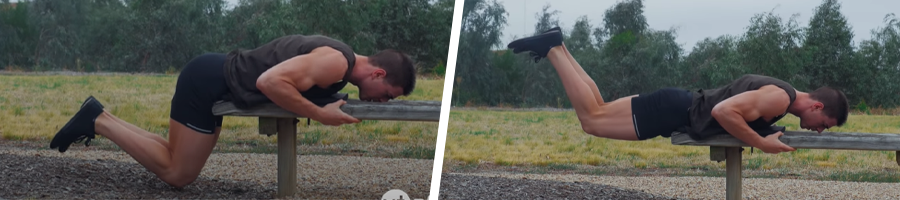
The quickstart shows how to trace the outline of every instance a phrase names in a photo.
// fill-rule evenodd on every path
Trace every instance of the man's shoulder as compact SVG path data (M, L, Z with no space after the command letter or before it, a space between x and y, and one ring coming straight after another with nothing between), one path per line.
M760 88L759 98L762 105L768 105L763 107L772 108L772 112L776 113L785 111L790 105L793 101L793 95L785 89L780 86L774 85L767 85Z
M788 84L786 81L776 77L772 76L757 74L745 74L738 79L741 80L748 80L746 79L755 80L763 80L775 82Z
M758 74L743 74L738 80L743 79L766 80L770 80L781 81L783 82L783 80L775 77L766 75Z

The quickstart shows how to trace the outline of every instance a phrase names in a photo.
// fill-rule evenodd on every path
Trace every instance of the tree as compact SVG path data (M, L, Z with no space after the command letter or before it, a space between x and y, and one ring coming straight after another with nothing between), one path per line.
M591 23L587 17L588 16L580 16L577 20L569 36L565 42L567 48L574 53L575 52L591 52L595 50L595 48L592 36L592 28Z
M747 69L740 65L740 56L737 50L737 45L739 38L730 35L726 35L715 38L706 38L697 43L691 52L684 58L679 71L682 75L682 82L676 85L691 88L712 88L722 86L747 73Z
M36 43L36 30L33 21L29 20L30 13L29 12L29 2L19 2L15 8L7 0L0 4L0 38L4 38L0 43L0 52L4 52L0 56L0 67L13 66L23 67L32 65L34 62L32 54L35 50L33 44Z
M557 10L550 11L550 4L545 4L542 8L541 12L535 15L537 22L534 26L535 27L533 35L539 34L551 28L560 26L559 20L555 17L561 12Z
M616 3L611 9L606 10L603 21L606 33L613 36L629 32L633 34L641 34L646 30L648 26L646 18L643 14L643 0L624 0L626 1Z
M678 79L672 75L680 58L681 48L674 40L676 31L672 30L662 31L648 30L646 20L643 14L643 5L641 0L629 0L618 3L607 10L603 20L603 31L594 35L606 34L609 38L603 42L600 52L602 70L598 76L594 76L600 90L605 93L603 96L605 101L610 101L637 93L649 92L667 86L673 86L673 79Z
M796 15L791 18L788 22L784 23L782 18L769 12L755 15L751 20L751 24L747 29L742 39L738 44L738 51L741 57L740 63L744 68L745 73L759 74L770 76L784 80L792 84L797 88L806 88L807 79L800 73L805 57L799 46L799 40L802 36L795 20Z
M470 101L475 102L497 102L497 96L491 93L499 88L497 83L504 83L496 80L495 73L491 66L494 54L490 49L501 46L500 39L502 27L506 25L506 10L495 0L465 0L460 33L457 63L457 75L454 87L453 103L458 104L464 104Z
M857 95L860 100L865 100L866 104L873 106L895 107L900 105L900 84L896 81L900 76L900 19L892 14L885 16L885 26L871 31L873 37L862 42L859 49L856 53L856 61L854 65L858 65L861 72L856 73L863 77L856 79L854 90L858 91Z
M856 72L861 72L856 65L852 65L853 46L851 44L853 36L852 30L849 26L845 17L840 12L841 5L835 0L824 0L815 10L815 14L810 20L803 44L803 48L810 57L810 59L803 67L803 72L811 81L808 89L814 89L821 86L829 86L840 89L844 89L847 96L854 102L859 95L851 88L855 87L852 83L860 81L854 79L866 79Z

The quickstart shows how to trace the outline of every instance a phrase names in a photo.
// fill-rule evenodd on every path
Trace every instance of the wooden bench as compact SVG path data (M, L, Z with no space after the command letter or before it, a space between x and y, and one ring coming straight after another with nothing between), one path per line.
M304 117L283 109L275 104L266 104L247 109L239 109L229 102L220 102L213 106L214 115L225 116L258 117L259 127L259 134L270 136L277 133L277 158L278 166L277 179L278 189L276 198L280 198L295 195L297 183L296 177L297 165L297 135L296 119ZM400 100L376 103L350 99L341 108L344 112L361 120L421 121L439 122L441 101L406 101Z
M895 153L900 154L900 134L847 133L825 132L820 134L816 132L798 131L785 131L780 141L796 149L822 149L857 150L895 151ZM710 159L713 161L726 161L726 199L731 200L741 199L741 180L742 160L741 148L750 146L729 134L722 134L698 141L693 139L688 134L676 132L672 134L671 141L673 145L710 146ZM900 156L897 156L897 162L900 166Z

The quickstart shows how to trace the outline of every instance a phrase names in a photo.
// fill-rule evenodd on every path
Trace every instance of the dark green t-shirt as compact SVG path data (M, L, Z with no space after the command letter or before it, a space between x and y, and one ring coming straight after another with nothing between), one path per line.
M293 57L310 53L314 49L325 46L331 47L341 52L347 60L348 68L343 80L326 88L313 87L306 91L300 92L305 98L328 98L345 87L355 62L355 55L351 47L342 42L325 36L315 35L310 36L302 35L291 35L278 38L257 48L249 50L235 50L228 53L225 64L225 76L230 92L224 99L233 102L237 108L243 108L271 102L256 86L257 79L264 72L278 64Z
M727 85L714 89L695 91L692 105L689 109L691 124L687 132L693 139L698 140L717 134L729 134L712 116L711 111L718 103L738 94L749 91L756 90L767 85L775 85L785 90L790 98L791 105L796 97L796 90L787 82L771 77L759 75L745 75L740 78L735 80ZM754 121L748 123L749 126L763 136L777 132L772 125L788 113L785 109L785 113L772 119L771 121L767 121L761 117Z

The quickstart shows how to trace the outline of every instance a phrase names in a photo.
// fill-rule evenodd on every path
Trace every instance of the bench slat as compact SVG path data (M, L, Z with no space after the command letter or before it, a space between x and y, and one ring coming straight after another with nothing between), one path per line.
M387 102L368 102L352 99L340 108L350 115L361 120L385 120L408 121L431 121L435 122L439 121L441 101L414 101L398 100ZM306 118L291 112L283 109L275 104L270 103L247 109L240 109L236 107L230 102L220 102L213 106L213 115L222 116L238 116L261 117L290 118Z
M864 150L879 150L900 151L900 134L857 133L844 133L824 132L820 134L816 132L798 131L786 131L780 140L787 145L795 148L818 149ZM750 146L729 134L720 134L701 141L692 140L688 134L676 132L671 137L672 144L677 145L708 146L737 147L750 147Z

